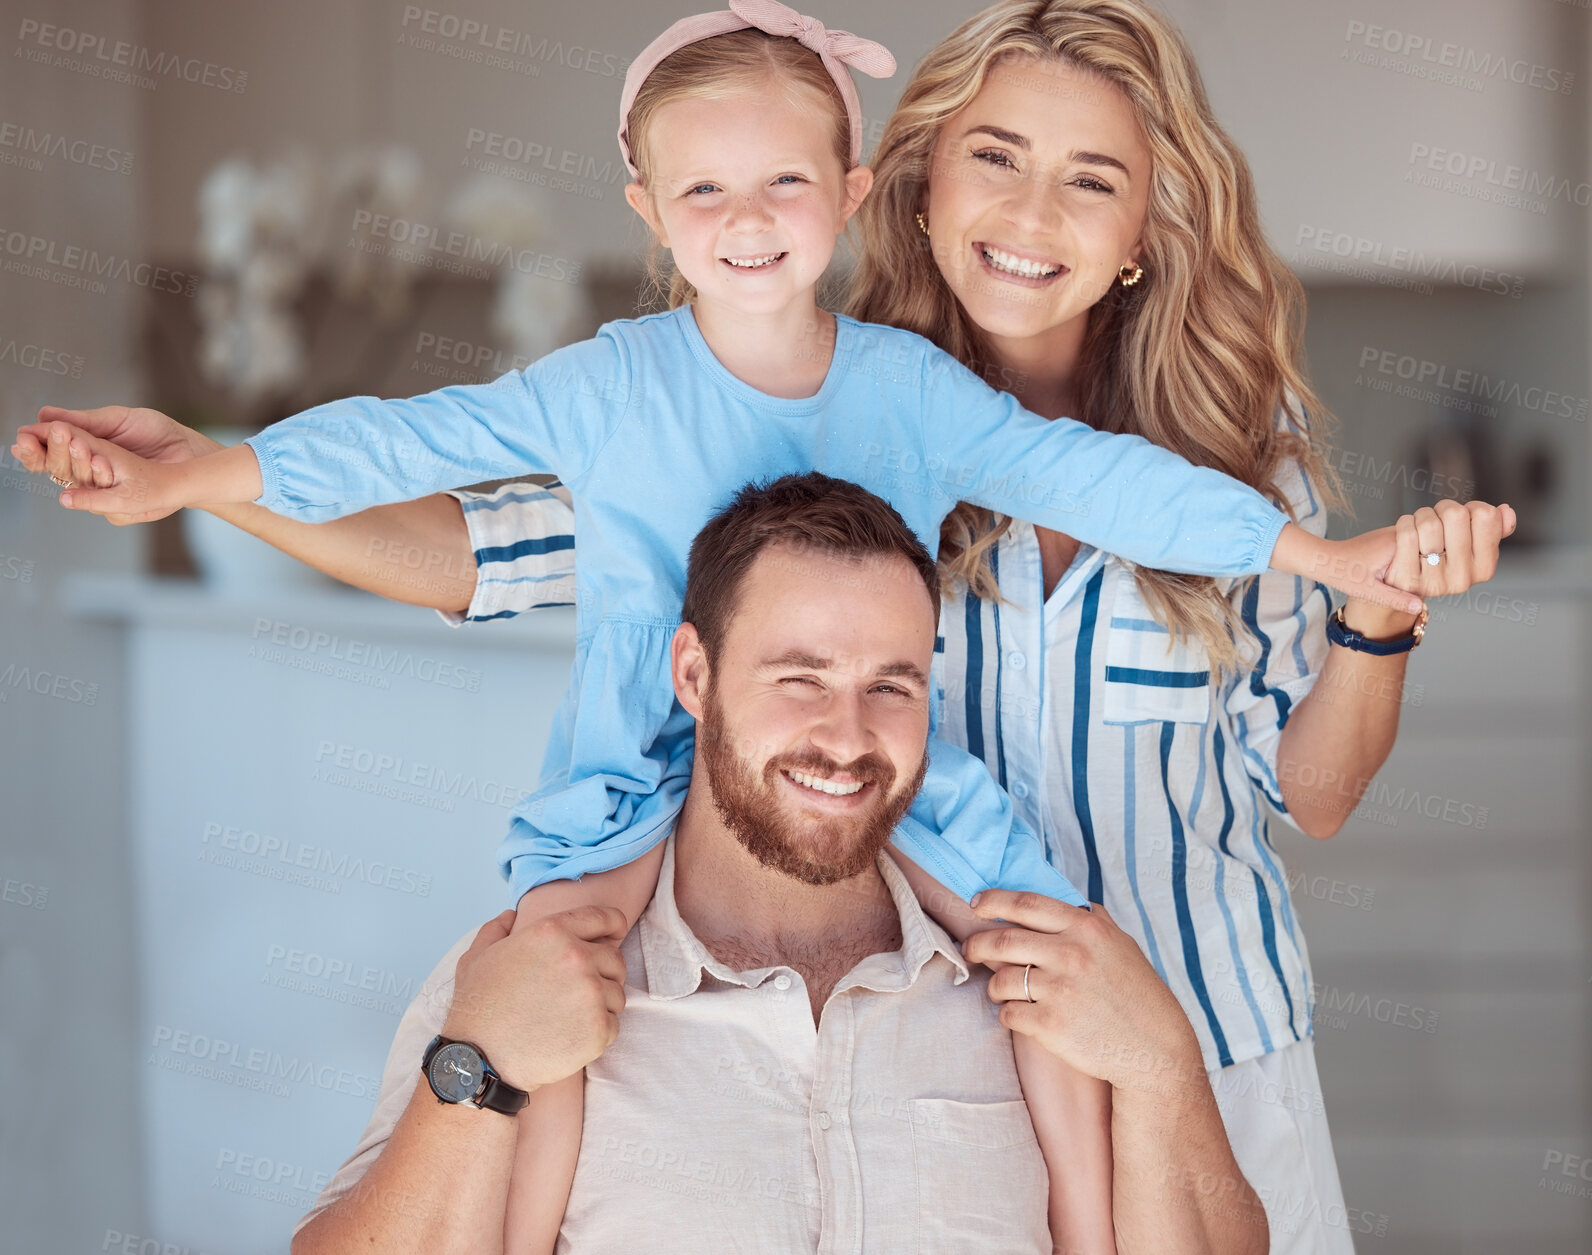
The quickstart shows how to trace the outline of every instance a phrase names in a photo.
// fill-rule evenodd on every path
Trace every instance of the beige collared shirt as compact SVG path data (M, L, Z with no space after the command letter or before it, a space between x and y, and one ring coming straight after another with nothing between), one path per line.
M629 998L617 1041L587 1069L585 1122L580 1156L558 1246L559 1253L592 1251L948 1253L1049 1252L1047 1175L1017 1079L1010 1041L985 993L986 972L966 966L953 942L921 909L893 861L881 855L879 866L900 914L902 948L864 958L836 985L815 1028L803 979L787 966L735 972L714 958L680 917L674 898L674 841L669 838L656 897L623 945ZM370 1126L302 1224L354 1186L380 1153L415 1088L421 1054L446 1019L457 961L473 938L472 932L446 955L401 1019Z

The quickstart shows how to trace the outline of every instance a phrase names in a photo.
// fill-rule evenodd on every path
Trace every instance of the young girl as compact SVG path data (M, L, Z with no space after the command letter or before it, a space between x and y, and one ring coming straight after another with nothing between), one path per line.
M820 312L814 289L872 178L859 164L861 119L844 61L877 76L894 70L885 50L767 3L677 22L632 64L622 104L620 142L635 180L626 194L678 268L672 310L622 322L487 386L447 388L412 400L346 399L295 416L237 448L179 465L152 464L89 436L94 488L69 490L62 504L98 513L147 515L188 505L255 500L287 516L318 521L465 482L530 473L556 473L575 492L580 596L574 680L553 727L539 788L522 803L499 855L523 923L589 900L619 905L632 923L653 893L661 849L689 781L693 731L669 684L669 641L678 622L688 544L711 513L744 481L811 469L854 480L889 499L934 552L943 518L961 500L1057 529L1145 565L1209 576L1242 576L1273 568L1322 580L1355 595L1419 607L1375 578L1392 554L1386 537L1327 543L1291 524L1255 491L1134 438L1032 416L917 335ZM977 759L934 740L922 794L894 838L907 872L945 926L964 939L977 924L963 902L984 887L1023 888L1083 906ZM1013 1045L1051 1175L1053 1237L1063 1250L1111 1251L1109 1111L1103 1088L1018 1038ZM543 1088L523 1114L506 1237L511 1249L551 1249L574 1168L580 1129L580 1084Z

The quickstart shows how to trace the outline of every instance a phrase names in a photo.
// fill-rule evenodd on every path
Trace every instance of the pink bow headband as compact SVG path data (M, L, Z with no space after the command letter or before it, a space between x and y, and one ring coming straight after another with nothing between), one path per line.
M738 30L756 28L771 35L790 37L818 54L842 95L850 124L852 165L860 163L862 132L860 103L846 65L878 79L893 76L897 65L891 53L880 44L843 31L829 31L816 19L802 15L778 0L729 0L730 10L698 14L677 21L642 51L627 71L620 109L619 143L627 166L633 178L640 178L627 137L627 119L641 84L667 56L690 44Z

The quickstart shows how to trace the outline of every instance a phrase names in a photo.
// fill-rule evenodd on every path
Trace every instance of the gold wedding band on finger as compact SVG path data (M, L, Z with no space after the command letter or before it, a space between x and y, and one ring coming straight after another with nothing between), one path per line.
M1030 1003L1036 1002L1029 989L1029 976L1033 965L1029 964L1025 966L1024 979L1024 999Z
M74 481L68 480L64 480L51 473L49 477L56 485L64 489L72 489L75 485Z

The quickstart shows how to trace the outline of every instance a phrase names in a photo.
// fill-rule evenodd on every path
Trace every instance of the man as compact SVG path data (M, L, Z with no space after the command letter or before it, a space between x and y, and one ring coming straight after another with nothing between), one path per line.
M294 1253L499 1251L514 1171L515 1119L469 1102L438 1102L468 1094L512 1112L504 1087L530 1090L587 1068L585 1132L559 1249L985 1251L1048 1251L1046 1173L1018 1084L1006 1024L1112 1084L1116 1214L1122 1251L1264 1251L1265 1217L1232 1158L1187 1019L1130 940L1104 916L1014 893L983 894L979 913L1029 926L990 931L968 942L968 959L1011 960L993 979L976 971L918 904L884 847L923 779L938 591L933 561L889 505L852 484L808 474L745 489L692 546L684 619L671 649L676 695L698 724L694 778L668 846L656 899L620 946L621 914L597 907L564 913L512 937L508 911L449 953L400 1023L370 1128L295 1236ZM482 1058L501 1080L481 1094Z

